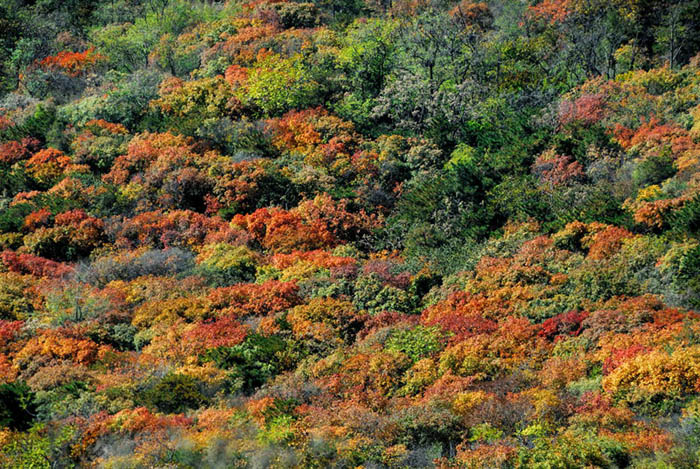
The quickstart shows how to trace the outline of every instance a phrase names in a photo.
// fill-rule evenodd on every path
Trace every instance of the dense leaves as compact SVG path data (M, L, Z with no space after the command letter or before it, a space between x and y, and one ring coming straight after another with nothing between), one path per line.
M700 459L700 6L691 0L489 0L253 0L249 1L119 0L0 0L0 466L24 468L82 467L255 468L698 468Z

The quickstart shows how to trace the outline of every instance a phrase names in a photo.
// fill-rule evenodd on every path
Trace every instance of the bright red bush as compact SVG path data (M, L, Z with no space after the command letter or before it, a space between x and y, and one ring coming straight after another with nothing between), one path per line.
M20 254L10 251L5 251L0 254L0 259L10 271L25 274L29 274L41 277L48 277L59 278L70 274L73 270L70 266L44 258L28 254Z

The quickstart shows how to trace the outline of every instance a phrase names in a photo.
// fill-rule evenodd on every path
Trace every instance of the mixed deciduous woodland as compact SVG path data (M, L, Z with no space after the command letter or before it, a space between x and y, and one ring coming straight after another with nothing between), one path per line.
M699 468L700 462L700 3L695 0L208 0L0 0L0 468L365 468L536 468Z

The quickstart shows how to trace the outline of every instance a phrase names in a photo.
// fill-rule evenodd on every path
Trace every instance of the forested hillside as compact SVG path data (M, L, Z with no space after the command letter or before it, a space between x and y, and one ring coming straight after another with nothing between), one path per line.
M349 468L699 468L700 461L700 3L696 0L293 0L213 1L154 0L0 0L0 468Z

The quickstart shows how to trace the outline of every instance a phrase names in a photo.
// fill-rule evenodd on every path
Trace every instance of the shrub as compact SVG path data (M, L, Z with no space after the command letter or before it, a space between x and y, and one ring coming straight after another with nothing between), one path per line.
M125 153L127 149L127 143L130 137L125 127L120 124L113 124L103 120L94 120L87 122L83 131L74 138L71 144L71 148L73 151L73 158L76 163L83 164L88 164L94 169L98 171L107 171L118 156Z
M279 16L283 27L288 28L308 28L316 26L319 21L319 11L314 3L294 3L279 3L274 5L275 9Z
M94 285L103 286L115 280L129 281L139 277L151 275L158 276L174 276L180 273L188 271L194 267L194 255L189 251L178 248L169 248L160 250L144 250L119 252L105 256L101 256L89 263L83 263L76 268L76 278Z
M253 105L259 107L265 115L278 116L290 110L308 108L315 104L319 90L319 84L314 82L300 55L285 59L270 53L266 58L256 64L257 66L250 71L246 86L240 89L238 96L244 103L249 102Z
M138 329L130 324L119 323L110 325L107 328L106 342L114 347L118 350L135 350L135 345L134 338Z
M548 319L542 323L542 328L538 334L551 340L561 337L565 334L573 336L578 336L581 332L583 328L582 323L588 316L588 313L582 313L576 311L572 311L560 314Z
M670 222L671 228L679 233L686 233L692 235L696 235L700 234L700 194L683 205L683 207L672 214Z
M162 378L154 387L144 393L142 397L147 404L165 413L180 413L190 409L197 409L208 401L199 389L198 380L191 376L181 374L171 373Z
M257 261L255 254L247 248L242 246L234 246L224 243L219 243L205 246L197 258L197 267L196 272L204 276L210 284L220 287L242 282L252 281L255 277Z
M22 276L15 273L0 273L0 319L6 319L13 320L26 318L28 314L34 310L31 299L27 294L30 283L27 277Z
M404 353L414 362L440 351L443 347L442 335L438 327L432 327L418 326L412 329L401 329L393 331L390 336L385 345L388 350Z
M46 259L42 257L35 256L28 254L20 254L10 251L5 251L0 254L0 259L5 266L12 272L23 274L30 274L39 277L51 277L58 278L63 277L72 272L72 268L68 265Z
M82 210L73 210L56 215L54 227L42 227L25 237L24 242L29 251L39 256L61 260L74 260L88 255L104 241L104 222L100 219L89 216Z
M356 313L352 304L348 301L331 298L314 298L307 304L299 305L290 310L286 318L295 336L300 339L307 340L312 339L328 347L335 344L346 343L352 343L355 335L362 326L361 316Z
M26 162L27 173L39 183L46 186L50 186L61 178L71 163L70 158L55 148L47 148L36 153Z
M102 119L108 122L120 123L130 130L138 130L148 123L149 102L157 97L158 85L162 78L160 74L152 70L141 70L131 74L126 74L115 77L115 87L104 95L93 95L66 105L59 108L59 116L64 120L74 125L82 125L93 120Z
M34 402L35 396L27 384L21 381L11 382L0 385L0 427L8 427L15 430L25 430L30 427L36 413L36 407Z
M598 437L593 434L580 432L576 434L572 432L568 432L558 438L551 439L543 435L537 435L531 448L526 446L520 450L515 467L555 467L559 468L580 467L596 467L611 468L628 466L630 457L627 448L623 444L610 438ZM530 426L522 432L526 433Z
M31 204L21 203L2 209L0 215L0 232L7 233L20 231L23 226L25 217L34 211ZM0 171L0 177L4 176Z
M413 311L414 307L414 301L405 291L390 285L384 285L377 273L371 273L366 276L359 277L355 283L354 289L353 302L358 309L363 309L374 315L386 311L392 311L404 313L409 313Z
M639 162L633 173L633 178L636 184L643 187L649 185L658 184L673 176L676 172L672 157L666 154L657 155L653 155L646 158Z
M658 350L636 355L616 368L607 376L603 380L603 388L618 397L631 402L639 402L651 396L660 396L676 398L695 393L700 383L700 346L696 345L688 348L679 348L670 353Z
M248 393L265 383L279 372L280 368L279 353L284 350L285 344L279 337L273 336L266 337L258 334L249 334L243 343L232 347L220 347L207 351L205 359L213 362L220 368L230 370L230 390L235 391L241 391Z
M205 120L228 116L232 117L238 113L240 105L238 99L235 99L231 88L222 76L211 78L206 78L198 80L185 82L177 78L166 79L160 86L160 98L151 102L151 105L156 107L170 118L170 123L177 129L186 134L192 134Z

